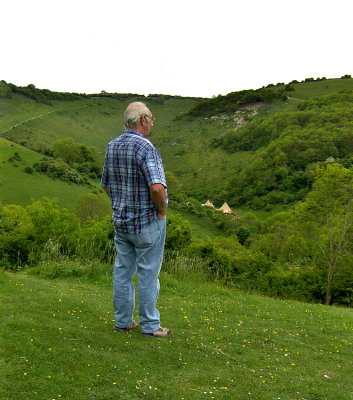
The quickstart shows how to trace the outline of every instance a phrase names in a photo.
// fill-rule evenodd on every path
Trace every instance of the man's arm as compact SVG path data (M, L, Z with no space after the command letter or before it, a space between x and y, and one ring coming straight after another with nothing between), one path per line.
M163 185L158 183L154 184L153 184L149 187L152 200L158 211L158 219L161 219L165 217L167 211L166 196L165 189Z

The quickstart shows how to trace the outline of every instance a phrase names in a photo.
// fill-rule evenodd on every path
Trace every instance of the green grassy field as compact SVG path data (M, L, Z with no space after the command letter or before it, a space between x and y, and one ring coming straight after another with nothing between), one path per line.
M211 239L222 234L222 232L209 217L199 217L195 215L185 211L181 210L175 210L169 207L167 217L170 215L179 215L190 223L192 235L194 239L200 238L201 239L205 239L209 238Z
M294 91L286 92L286 93L289 98L283 105L283 111L288 111L296 109L298 104L303 100L307 100L316 97L328 95L340 92L340 91L349 90L349 91L353 90L353 78L349 79L328 79L323 81L319 81L299 83L295 83L290 85L294 88Z
M97 181L93 187L71 184L58 180L50 179L46 174L36 173L30 174L25 172L24 169L40 159L42 155L0 137L0 203L5 204L18 204L24 206L30 204L34 200L40 199L44 197L57 198L62 207L72 208L79 197L94 190L101 191ZM16 152L21 159L13 161L8 160L13 157Z
M201 278L190 276L181 281L166 273L161 274L161 293L159 303L163 324L172 329L173 335L167 339L143 338L138 329L130 333L113 331L114 326L111 301L110 273L108 268L106 277L93 281L81 278L45 279L23 273L11 274L0 273L1 296L0 397L7 400L26 399L71 400L149 399L178 399L335 400L353 400L352 365L353 319L352 310L271 299L242 293L203 282Z

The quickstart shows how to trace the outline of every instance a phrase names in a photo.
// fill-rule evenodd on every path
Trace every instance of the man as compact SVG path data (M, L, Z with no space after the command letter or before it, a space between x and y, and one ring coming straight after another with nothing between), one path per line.
M139 307L139 321L143 335L155 337L168 337L171 333L170 329L160 327L160 315L156 307L159 291L159 281L158 277L162 263L166 233L167 187L162 161L157 150L147 138L151 133L154 118L145 104L141 102L134 102L129 105L124 114L125 133L108 143L101 182L102 187L110 197L113 210L113 217L115 229L115 246L117 254L114 266L114 302L116 326L117 330L129 330L139 326L133 319L135 303L135 290L132 280L137 271L138 283Z

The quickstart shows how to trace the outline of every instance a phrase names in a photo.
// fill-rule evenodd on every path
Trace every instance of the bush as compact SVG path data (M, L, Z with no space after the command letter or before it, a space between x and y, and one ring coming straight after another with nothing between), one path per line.
M191 240L191 228L189 223L185 220L180 217L180 215L173 215L168 217L167 222L167 232L165 248L169 250L179 250L190 244Z
M44 260L59 260L63 257L79 257L85 260L96 259L107 261L111 261L113 248L113 225L109 216L99 221L90 219L81 227L75 215L66 209L59 207L56 200L45 199L34 202L25 208L17 205L9 205L0 207L0 266L7 269L16 269L27 265L32 266Z
M25 208L18 205L7 205L0 208L0 264L7 269L14 269L29 262L29 255L33 247L36 247L35 238L33 234L33 224Z
M98 194L90 193L81 196L76 202L75 207L75 213L81 222L85 222L89 219L94 219L103 217L111 214L111 208L108 201L104 201L102 197L97 195Z
M114 226L110 216L105 216L104 218L97 220L99 219L88 218L78 231L74 239L75 248L74 253L81 261L98 260L102 262L106 262L111 264L115 255L114 244Z
M33 169L37 171L37 172L41 172L46 174L52 178L75 183L78 184L83 184L88 183L76 170L72 168L66 163L64 161L52 159L47 157L44 157L38 162L33 165Z

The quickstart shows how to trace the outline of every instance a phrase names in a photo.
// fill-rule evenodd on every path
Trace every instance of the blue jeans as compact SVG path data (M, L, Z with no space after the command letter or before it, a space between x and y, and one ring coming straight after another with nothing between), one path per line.
M162 264L166 231L166 219L158 220L156 216L152 223L144 230L138 234L127 234L115 231L115 246L117 254L115 261L114 268L113 284L114 288L114 304L116 327L121 328L127 327L132 323L135 304L135 289L132 280L137 271L138 283L139 309L139 322L143 333L152 333L160 328L160 315L156 307L160 286L158 278Z

